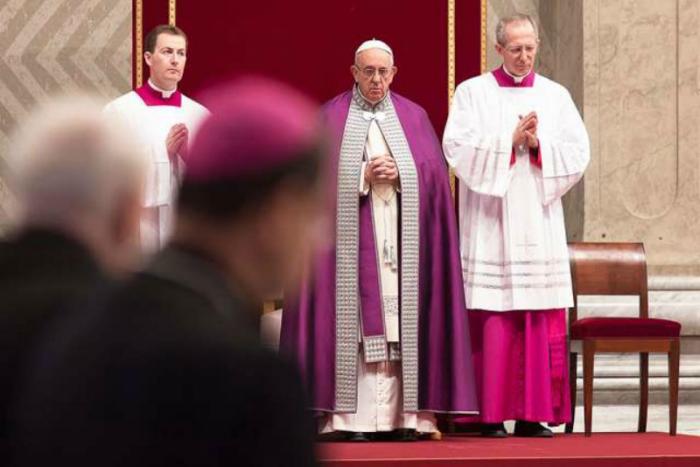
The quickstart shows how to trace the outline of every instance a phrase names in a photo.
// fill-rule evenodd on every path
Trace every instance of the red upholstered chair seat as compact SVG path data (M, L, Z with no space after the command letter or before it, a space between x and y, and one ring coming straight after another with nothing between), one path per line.
M653 319L617 317L593 317L577 320L571 326L571 339L600 338L648 338L661 337L666 338L679 337L681 328L681 324L675 321L662 319Z
M592 434L593 388L595 357L596 353L639 353L640 398L638 432L646 432L647 422L649 382L649 353L665 353L668 357L669 405L669 435L675 435L677 426L678 391L680 360L680 323L670 320L649 318L649 306L646 255L642 243L604 243L576 242L568 244L574 295L574 305L569 311L569 334L575 345L570 348L569 372L571 407L571 422L567 423L566 432L572 433L576 402L577 372L577 359L579 351L583 353L584 387L584 420L585 436ZM593 317L578 319L578 297L582 295L636 296L639 300L639 317Z

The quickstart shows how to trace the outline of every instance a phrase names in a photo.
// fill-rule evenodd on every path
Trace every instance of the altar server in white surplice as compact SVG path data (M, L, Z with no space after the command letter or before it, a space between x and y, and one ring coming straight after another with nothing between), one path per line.
M533 67L539 43L537 25L528 15L513 15L498 23L496 50L504 61L501 67L460 84L457 88L444 135L443 145L446 156L459 181L460 246L467 307L469 314L484 436L506 436L503 420L516 420L515 435L550 437L552 432L538 423L562 424L570 419L570 405L566 362L566 329L564 309L573 305L564 218L561 197L579 181L589 161L589 141L585 127L574 103L564 87L534 72Z
M150 78L146 84L118 98L107 105L104 111L117 113L130 127L143 150L144 157L148 158L149 166L145 195L145 208L142 216L140 235L144 253L152 253L161 248L169 236L172 223L172 205L179 178L184 167L181 157L185 154L193 132L208 113L203 106L178 91L178 83L183 77L187 56L187 38L184 32L175 26L162 25L156 27L146 36L144 58L150 70Z

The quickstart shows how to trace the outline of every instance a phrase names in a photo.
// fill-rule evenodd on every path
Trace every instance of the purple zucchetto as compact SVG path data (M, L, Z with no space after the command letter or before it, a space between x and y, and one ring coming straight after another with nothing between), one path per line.
M288 85L267 78L247 77L213 89L205 97L204 102L212 113L201 126L185 159L186 165L184 182L204 183L227 180L234 180L258 176L293 163L318 146L320 140L319 107L310 99Z

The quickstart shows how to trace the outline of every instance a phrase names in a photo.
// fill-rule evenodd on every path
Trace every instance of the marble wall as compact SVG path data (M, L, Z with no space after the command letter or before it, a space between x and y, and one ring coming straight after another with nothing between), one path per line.
M700 351L700 225L698 219L700 195L700 154L696 149L700 136L700 56L697 52L700 6L696 0L627 0L612 2L601 0L583 0L584 65L583 69L584 95L583 109L592 144L592 163L586 175L583 203L585 239L595 241L643 241L649 264L650 307L652 316L674 319L682 323L684 361L681 368L681 397L694 404L700 403L698 358ZM597 298L590 304L608 314L621 315L634 313L634 308L609 298ZM665 384L664 371L657 380L663 390Z
M0 104L0 228L6 220L6 210L11 203L10 195L2 182L2 174L6 172L4 160L9 139L15 125L39 102L54 94L77 90L85 91L108 98L115 97L131 89L132 21L132 0L0 0Z
M584 4L585 63L584 78L584 112L593 144L594 158L586 178L585 214L586 218L585 237L592 240L644 241L653 275L700 275L700 224L697 220L700 182L700 156L696 149L700 132L700 88L698 70L700 58L697 53L699 3L693 0L656 1L652 0L629 0L614 2L587 0Z
M700 136L700 56L697 52L700 6L696 0L677 0L661 2L650 0L627 0L615 2L584 0L583 5L584 59L584 116L592 141L592 161L585 178L585 193L583 204L585 214L584 239L595 241L641 241L645 244L649 266L652 313L681 321L684 336L700 336L700 224L698 220L700 194L700 154L696 149Z

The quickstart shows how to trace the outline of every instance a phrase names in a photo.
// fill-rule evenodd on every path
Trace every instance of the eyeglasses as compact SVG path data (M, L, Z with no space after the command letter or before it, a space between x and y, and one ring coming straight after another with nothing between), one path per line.
M368 67L361 69L355 65L366 78L371 79L378 73L380 78L385 79L393 73L393 68L380 68L376 69L372 67Z
M518 56L525 52L526 55L530 55L534 54L537 49L538 45L536 44L528 44L524 45L508 47L503 47L504 50L511 55Z

